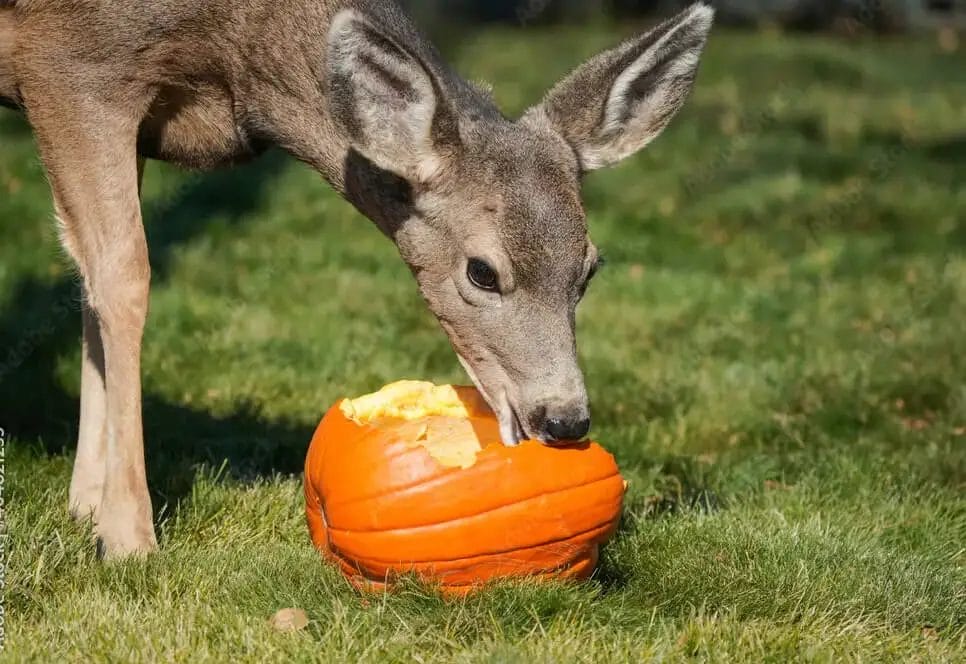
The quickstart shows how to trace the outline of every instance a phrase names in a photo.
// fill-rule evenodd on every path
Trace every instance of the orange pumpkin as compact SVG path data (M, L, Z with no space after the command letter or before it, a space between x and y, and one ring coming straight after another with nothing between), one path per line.
M384 589L400 574L413 573L451 593L463 593L488 580L509 577L587 578L596 566L599 545L611 536L619 517L625 485L612 456L593 441L555 448L529 440L516 447L505 447L500 441L497 420L475 389L402 380L361 398L341 400L326 413L311 442L305 466L306 515L313 543L359 588Z

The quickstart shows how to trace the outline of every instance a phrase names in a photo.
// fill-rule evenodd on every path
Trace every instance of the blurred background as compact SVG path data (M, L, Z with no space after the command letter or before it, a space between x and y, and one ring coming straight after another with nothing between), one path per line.
M737 26L754 26L773 25L791 29L888 32L963 27L966 23L966 4L961 0L718 0L712 3L717 10L718 24ZM689 4L686 0L405 0L405 4L424 22L449 23L498 22L552 23L564 21L613 20L670 14Z

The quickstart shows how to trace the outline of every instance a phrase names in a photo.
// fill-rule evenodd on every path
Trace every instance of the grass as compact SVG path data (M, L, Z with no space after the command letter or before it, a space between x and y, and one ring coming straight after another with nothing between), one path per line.
M145 562L98 564L87 528L66 519L66 495L76 427L80 337L76 279L56 245L49 196L28 131L13 114L0 114L0 424L6 431L6 661L372 661L509 662L883 660L954 661L966 657L966 295L966 59L922 41L853 42L720 31L713 39L692 101L663 137L627 165L588 178L586 196L592 233L609 260L579 312L579 345L595 413L595 436L613 450L631 486L621 527L593 581L577 586L511 584L453 603L414 583L392 596L361 598L311 549L303 521L299 469L312 428L332 400L404 377L465 382L450 349L390 244L306 169L275 154L231 173L186 174L152 163L147 173L145 206L155 282L143 358L148 462L162 549ZM497 96L512 112L520 109L581 57L613 40L613 29L487 31L462 41L454 57L466 74L496 82ZM294 635L274 632L266 620L282 607L302 607L310 627Z

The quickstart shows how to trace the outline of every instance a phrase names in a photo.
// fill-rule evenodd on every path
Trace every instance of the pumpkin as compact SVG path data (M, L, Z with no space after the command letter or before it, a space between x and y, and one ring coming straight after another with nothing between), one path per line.
M312 439L306 460L304 482L308 528L314 545L360 589L383 590L402 574L414 574L452 594L462 594L490 580L511 577L586 579L595 569L599 547L617 527L625 486L612 456L596 443L587 441L556 448L529 440L513 448L500 443L498 422L475 388L444 386L403 380L364 397L340 400L325 414Z

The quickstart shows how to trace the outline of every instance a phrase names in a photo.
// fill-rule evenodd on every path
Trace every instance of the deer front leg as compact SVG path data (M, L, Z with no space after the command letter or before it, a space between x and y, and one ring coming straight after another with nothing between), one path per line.
M99 554L111 559L156 549L151 502L146 481L141 413L140 360L142 336L147 313L150 273L147 244L141 219L138 190L139 170L135 149L137 122L134 112L55 94L49 88L31 99L25 96L60 218L62 240L79 267L85 290L84 339L80 435L70 495L70 507L75 516L93 515Z
M106 425L107 409L104 350L99 320L95 312L88 304L89 296L85 294L85 301L82 307L82 360L79 427L76 453L69 493L69 511L77 521L92 518L96 524L104 487L107 464L107 434ZM143 174L144 160L138 159L138 185L139 191ZM67 218L64 210L58 210L58 219Z
M69 511L76 520L92 519L97 522L104 485L107 447L106 430L107 403L106 398L104 354L99 322L95 313L85 302L82 310L83 327L80 414L77 447L69 493ZM65 214L61 212L58 216L62 220Z

